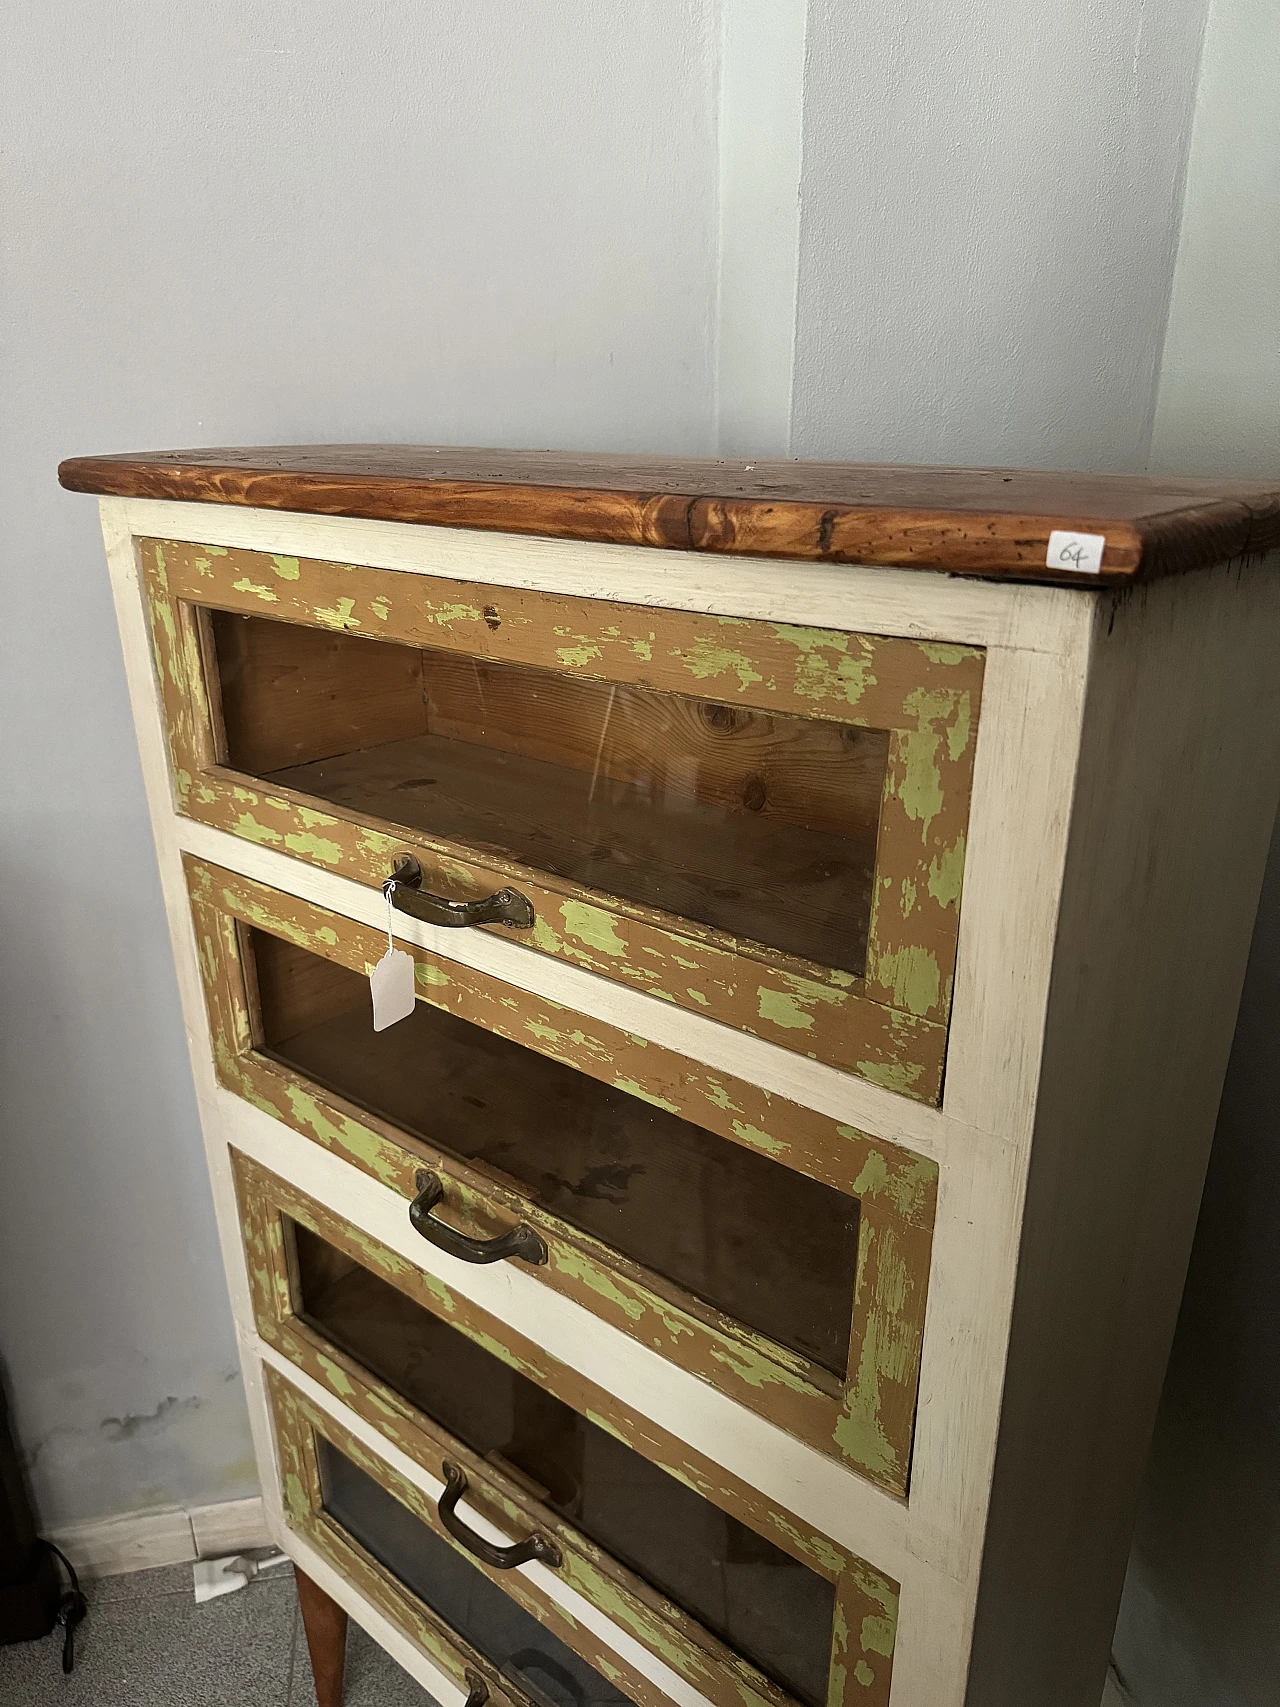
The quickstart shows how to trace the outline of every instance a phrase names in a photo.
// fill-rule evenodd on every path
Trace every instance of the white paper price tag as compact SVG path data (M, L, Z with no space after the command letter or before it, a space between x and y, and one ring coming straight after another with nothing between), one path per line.
M415 1004L414 961L410 955L398 949L391 949L381 958L370 975L373 1010L373 1029L378 1033L413 1013Z
M409 954L395 948L392 929L393 911L389 884L386 893L388 916L388 949L370 973L374 1031L379 1032L409 1016L415 1008L415 962Z
M1088 573L1100 573L1107 536L1059 530L1055 530L1050 533L1045 562L1048 567Z

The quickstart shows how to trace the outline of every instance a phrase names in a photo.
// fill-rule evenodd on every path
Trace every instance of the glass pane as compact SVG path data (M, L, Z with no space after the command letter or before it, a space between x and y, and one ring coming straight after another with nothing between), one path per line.
M375 1480L321 1436L316 1438L325 1511L392 1575L541 1707L631 1707L630 1700L514 1601Z
M817 1707L826 1701L834 1599L833 1585L729 1515L307 1229L294 1224L302 1315L330 1341L462 1442L530 1486L542 1501L800 1699Z
M637 1097L424 1003L391 1029L373 1033L368 979L256 930L249 933L256 966L265 1046L270 1054L360 1106L460 1157L486 1165L534 1201L697 1297L843 1378L846 1369L857 1258L858 1201Z
M480 850L860 976L864 973L877 828L887 760L887 734L834 723L442 652L223 612L210 612L228 764L270 783Z

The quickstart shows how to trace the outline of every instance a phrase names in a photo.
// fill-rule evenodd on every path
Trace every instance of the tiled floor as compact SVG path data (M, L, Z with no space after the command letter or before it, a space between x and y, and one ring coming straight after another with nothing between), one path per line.
M0 1702L5 1707L315 1707L311 1673L290 1567L280 1567L238 1592L197 1606L190 1565L107 1578L86 1585L90 1614L76 1632L76 1666L70 1677L60 1671L60 1634L40 1642L0 1647ZM431 1697L353 1622L348 1636L344 1707L431 1707Z

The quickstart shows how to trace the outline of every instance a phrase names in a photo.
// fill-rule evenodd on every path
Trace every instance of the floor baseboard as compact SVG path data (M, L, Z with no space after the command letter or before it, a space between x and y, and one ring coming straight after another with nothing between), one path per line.
M187 1509L172 1507L141 1511L68 1527L50 1534L49 1539L65 1554L77 1571L89 1578L108 1576L227 1555L270 1544L260 1496Z

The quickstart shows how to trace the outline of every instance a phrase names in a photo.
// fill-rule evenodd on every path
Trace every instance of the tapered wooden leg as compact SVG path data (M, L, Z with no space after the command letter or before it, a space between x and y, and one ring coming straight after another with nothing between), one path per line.
M341 1707L348 1617L344 1609L299 1569L295 1566L298 1599L308 1644L314 1680L317 1707Z

